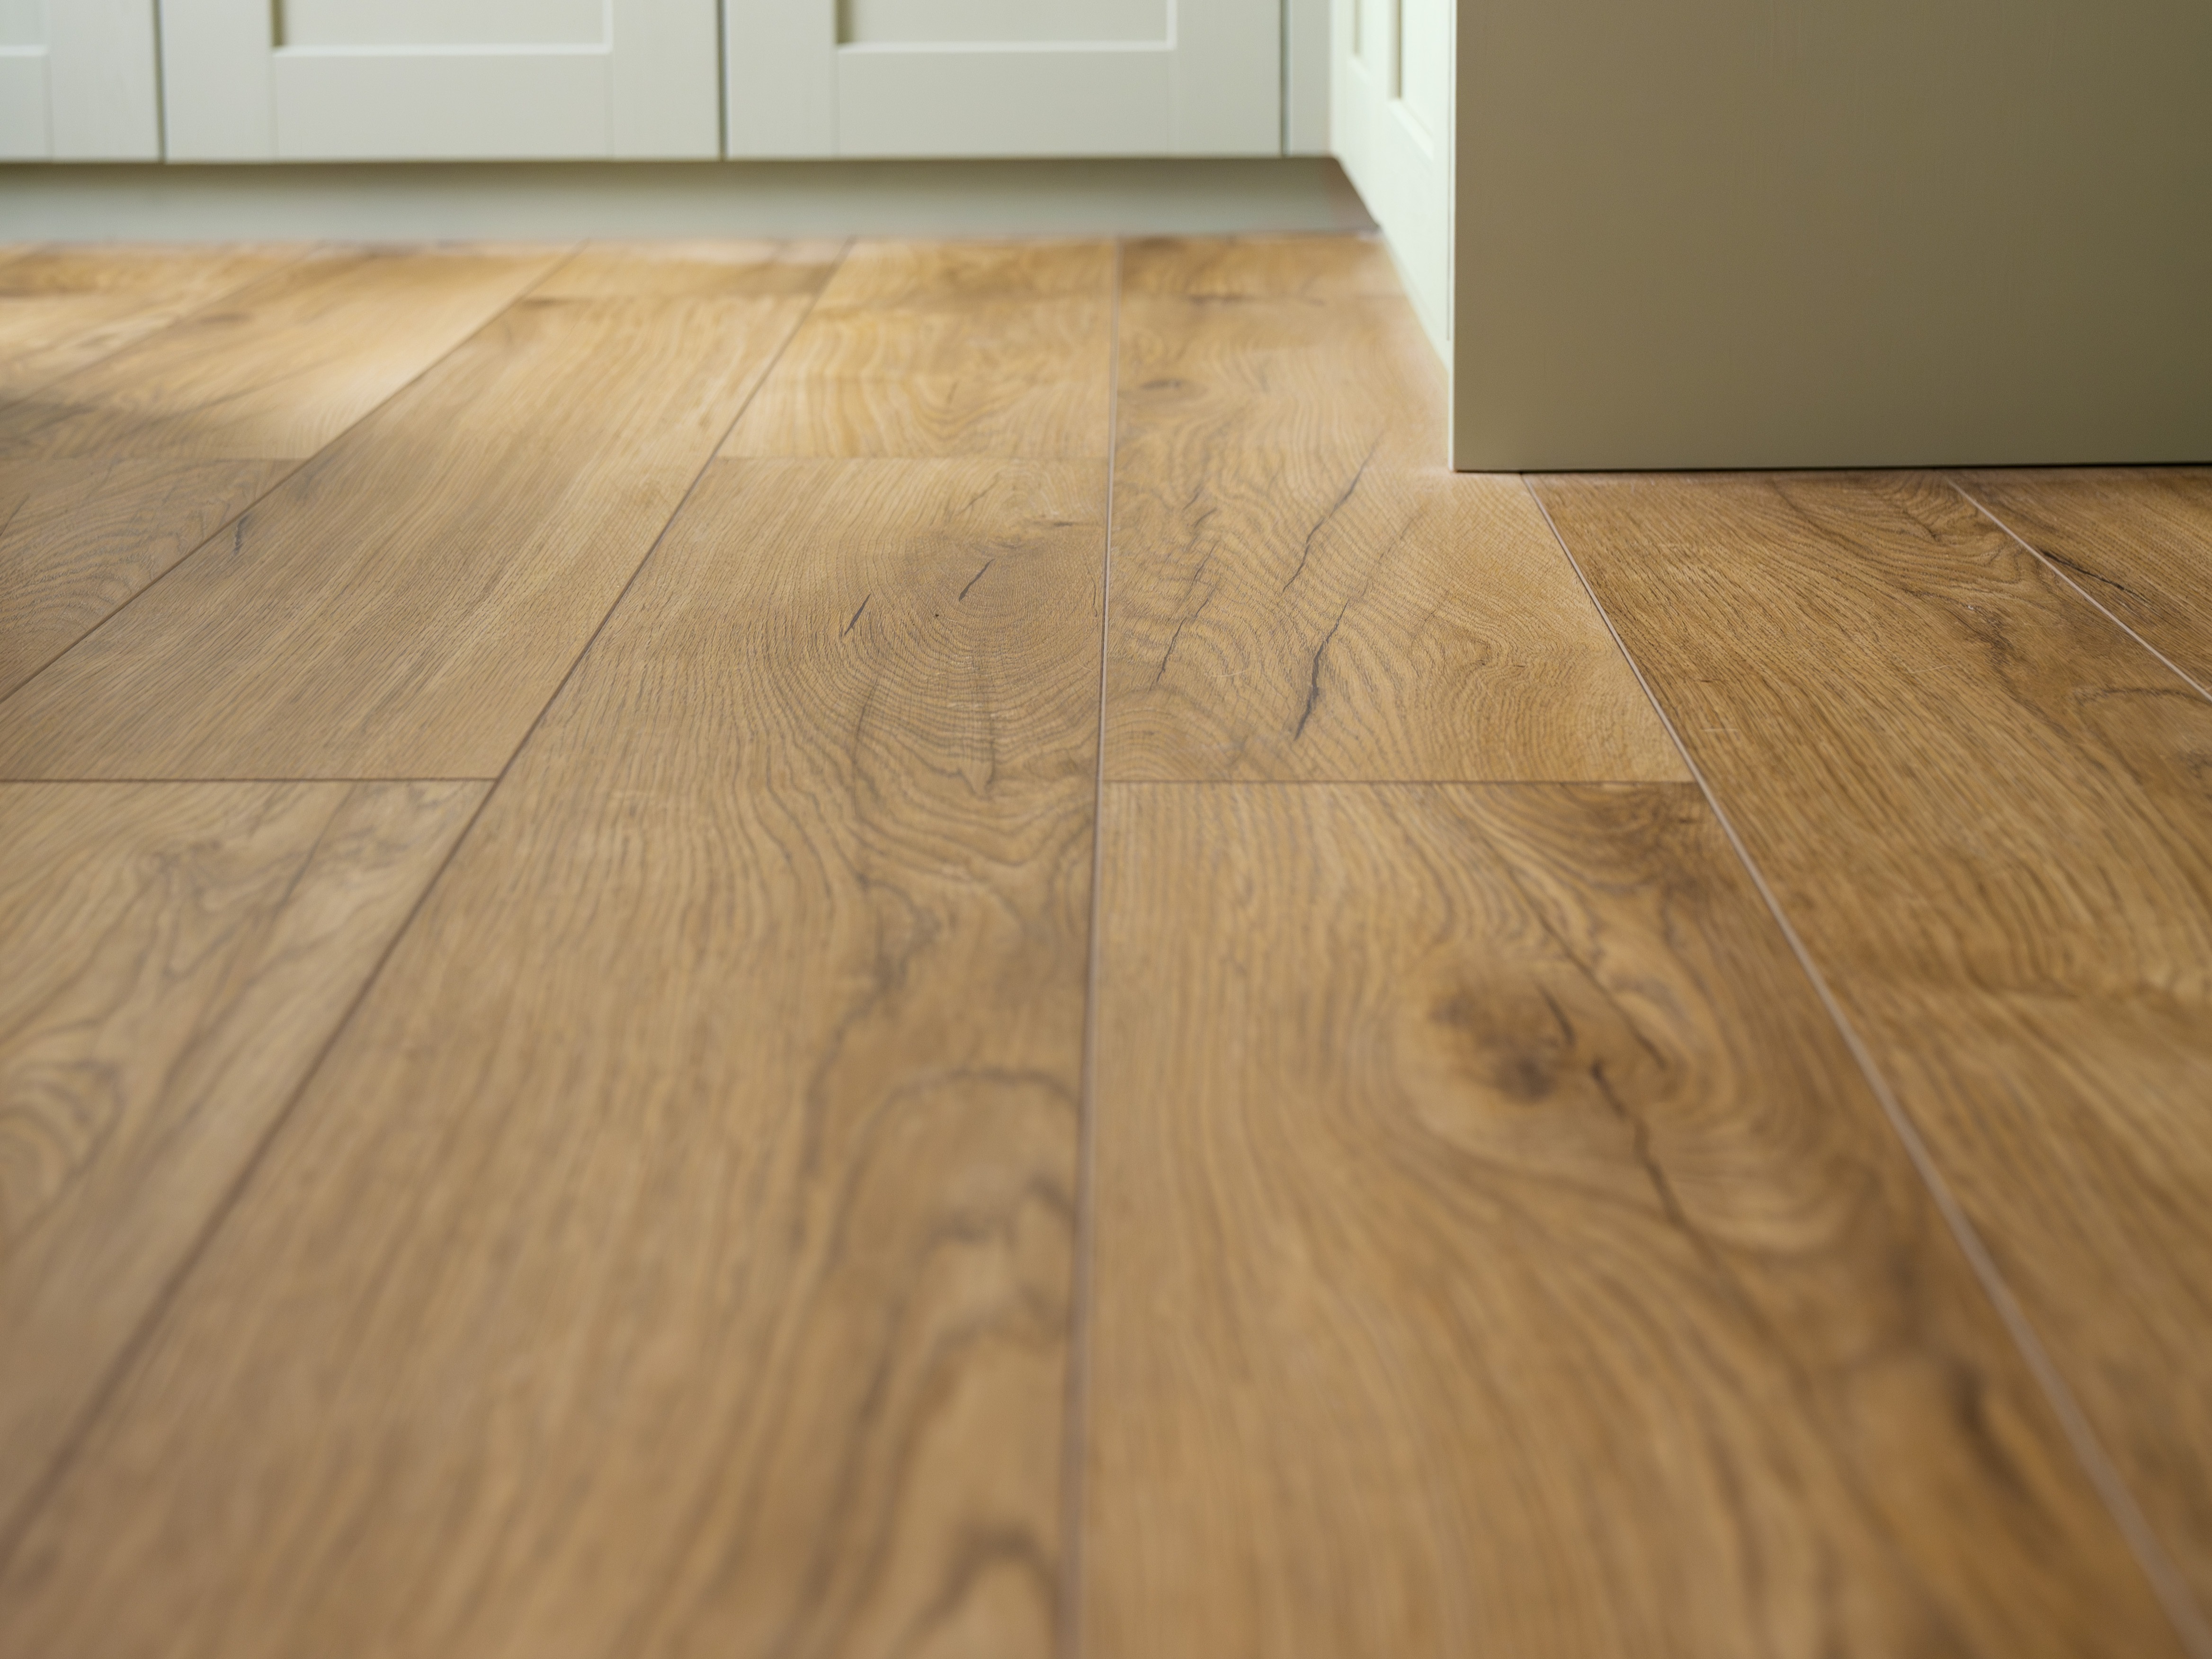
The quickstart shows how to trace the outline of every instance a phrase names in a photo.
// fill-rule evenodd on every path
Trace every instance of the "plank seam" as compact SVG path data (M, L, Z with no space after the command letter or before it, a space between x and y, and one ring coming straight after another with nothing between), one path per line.
M298 249L289 258L280 260L267 270L241 280L146 334L123 340L107 350L21 388L0 402L0 407L12 406L77 374L105 363L121 354L198 318L203 313L228 302L243 290L297 265L333 244L323 240L312 240L296 246ZM27 254L53 245L38 244L24 252Z
M1100 598L1101 611L1085 992L1078 1102L1076 1182L1066 1383L1064 1401L1060 1622L1057 1646L1064 1659L1079 1659L1082 1646L1083 1539L1095 1234L1095 1164L1098 1001L1103 963L1102 911L1103 857L1103 811L1106 789L1107 699L1118 404L1119 326L1122 281L1122 242L1114 242L1108 345L1106 482Z
M1944 474L1945 481L1982 515L2166 667L2208 701L2212 701L2212 691L2185 670L2075 579L2055 559L2014 530L1950 473Z
M1391 788L1406 787L1497 788L1546 787L1695 788L1695 784L1680 778L1601 777L1594 778L1518 776L1501 778L1276 778L1108 779L1104 781L1115 788L1150 787L1224 787L1242 789L1278 787Z
M466 839L495 790L487 787L398 927L395 929L285 1101L149 1306L135 1330L120 1348L46 1470L27 1496L11 1530L0 1537L0 1578L4 1578L20 1547L76 1461L84 1446L165 1319L184 1283L198 1266L331 1051ZM287 886L283 904L288 902L345 802L343 796Z
M0 786L106 785L344 784L408 783L496 783L501 775L447 775L400 774L370 776L343 776L302 774L280 776L117 776L98 775L51 776L0 776Z
M1711 811L1850 1053L1951 1232L2054 1413L2080 1464L2129 1547L2191 1659L2212 1659L2212 1633L2186 1584L2107 1454L1975 1226L1954 1196L1921 1135L1843 1008L1614 623L1528 475L1522 481L1677 750Z
M40 664L0 697L0 708L74 649L113 622L151 591L198 556L286 483L303 468L326 453L379 411L394 401L561 270L583 250L580 241L475 329L422 365L414 374L331 436L313 452L301 457L240 458L245 460L265 459L272 463L290 459L294 463L206 538ZM277 270L289 270L311 258L316 250L337 245L319 241L295 260ZM179 326L187 317L167 326ZM226 297L234 297L239 290L231 290Z
M385 970L455 860L513 766L567 687L712 465L714 456L813 306L810 298L808 313L803 313L696 474L684 495L494 780L459 780L489 784L474 808L301 1076L301 1080L276 1113L218 1202L95 1389L82 1414L57 1453L44 1477L26 1499L12 1529L0 1534L0 1578L3 1578L16 1553L166 1318L186 1282L222 1230ZM486 327L571 261L582 248L580 243L485 323Z

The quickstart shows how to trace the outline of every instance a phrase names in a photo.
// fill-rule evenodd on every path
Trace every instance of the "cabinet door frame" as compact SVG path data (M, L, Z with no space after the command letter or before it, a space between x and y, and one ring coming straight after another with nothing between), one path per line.
M1165 35L1159 40L841 43L837 0L725 0L727 102L726 152L732 159L1148 155L1273 155L1283 153L1283 0L1167 0Z
M143 0L46 0L46 41L0 46L0 160L119 161L160 160L161 153L153 8Z
M1442 357L1451 362L1455 106L1443 112L1443 131L1432 131L1404 98L1404 9L1424 0L1333 0L1330 141L1341 165L1385 234L1413 308ZM1449 59L1456 52L1454 0L1425 0L1443 6L1448 21Z
M171 161L490 160L629 158L700 159L719 155L720 90L713 70L718 53L716 0L605 0L605 37L595 45L280 46L271 0L160 0L166 138Z

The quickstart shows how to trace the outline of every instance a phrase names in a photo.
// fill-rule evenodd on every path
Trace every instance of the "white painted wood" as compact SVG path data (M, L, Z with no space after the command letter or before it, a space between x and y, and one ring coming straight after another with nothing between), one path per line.
M0 158L14 160L153 160L161 156L153 17L148 0L0 0Z
M842 31L838 0L726 0L730 154L734 156L906 157L1274 155L1281 152L1281 0L848 0ZM1079 24L1115 31L1106 38L1070 38ZM983 31L1018 27L1022 34L988 40Z
M0 191L0 240L387 240L489 238L523 240L743 238L1133 236L1370 231L1374 227L1332 161L1274 158L934 161L550 162L340 164L173 167L149 162L86 167L13 167Z
M1099 52L915 52L848 47L837 58L840 154L859 156L989 156L1135 155L1160 149L1173 125L1171 56L1161 48ZM916 131L910 114L918 105L932 110L926 134Z
M613 47L610 69L610 153L624 159L702 159L719 157L722 149L719 0L610 0Z
M1330 86L1331 24L1329 0L1284 0L1284 153L1291 155L1322 155L1332 153L1330 133Z
M46 0L50 104L55 160L152 160L161 155L155 30L152 0Z
M608 154L609 53L600 49L516 53L374 54L289 48L277 53L273 64L276 126L283 160L552 159Z
M47 76L47 55L44 46L0 45L0 161L44 161L52 155Z
M732 158L827 158L837 155L837 60L838 21L835 0L724 0L726 102L726 154Z
M1170 33L1171 0L843 0L840 38L848 44L1035 41L1164 41Z
M458 160L712 157L720 152L715 0L161 0L168 149L172 160Z
M159 0L166 153L171 161L244 161L276 159L273 70L272 7L269 0Z
M275 0L284 46L413 46L486 45L603 45L607 38L607 16L604 0Z
M1333 0L1331 68L1331 141L1341 164L1383 231L1416 312L1440 353L1449 362L1452 279L1454 7L1449 0Z

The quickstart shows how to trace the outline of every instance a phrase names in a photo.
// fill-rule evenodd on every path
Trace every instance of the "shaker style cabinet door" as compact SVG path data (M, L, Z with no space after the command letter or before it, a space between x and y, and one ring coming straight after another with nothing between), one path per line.
M716 0L159 0L167 155L170 161L542 159L609 157L710 157L719 154Z
M155 160L161 155L153 11L147 0L0 0L0 160Z
M1390 242L1413 307L1441 352L1449 335L1453 144L1453 70L1455 46L1454 0L1332 0L1331 138L1334 151Z
M733 157L1279 155L1281 150L1281 0L725 0L728 82L728 153Z

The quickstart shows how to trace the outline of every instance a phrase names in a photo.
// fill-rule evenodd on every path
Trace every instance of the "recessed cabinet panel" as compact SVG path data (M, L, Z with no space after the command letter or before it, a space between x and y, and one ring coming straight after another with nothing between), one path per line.
M728 151L732 156L1011 156L1280 154L1282 144L1282 0L726 0Z
M842 44L945 42L988 43L1015 41L1139 41L1165 46L1172 27L1171 0L842 0L839 39Z
M152 160L161 155L152 12L144 0L0 0L0 160Z
M168 153L172 160L408 160L715 156L719 152L716 0L161 0Z
M515 45L605 46L608 36L605 0L277 0L282 46L400 46Z

